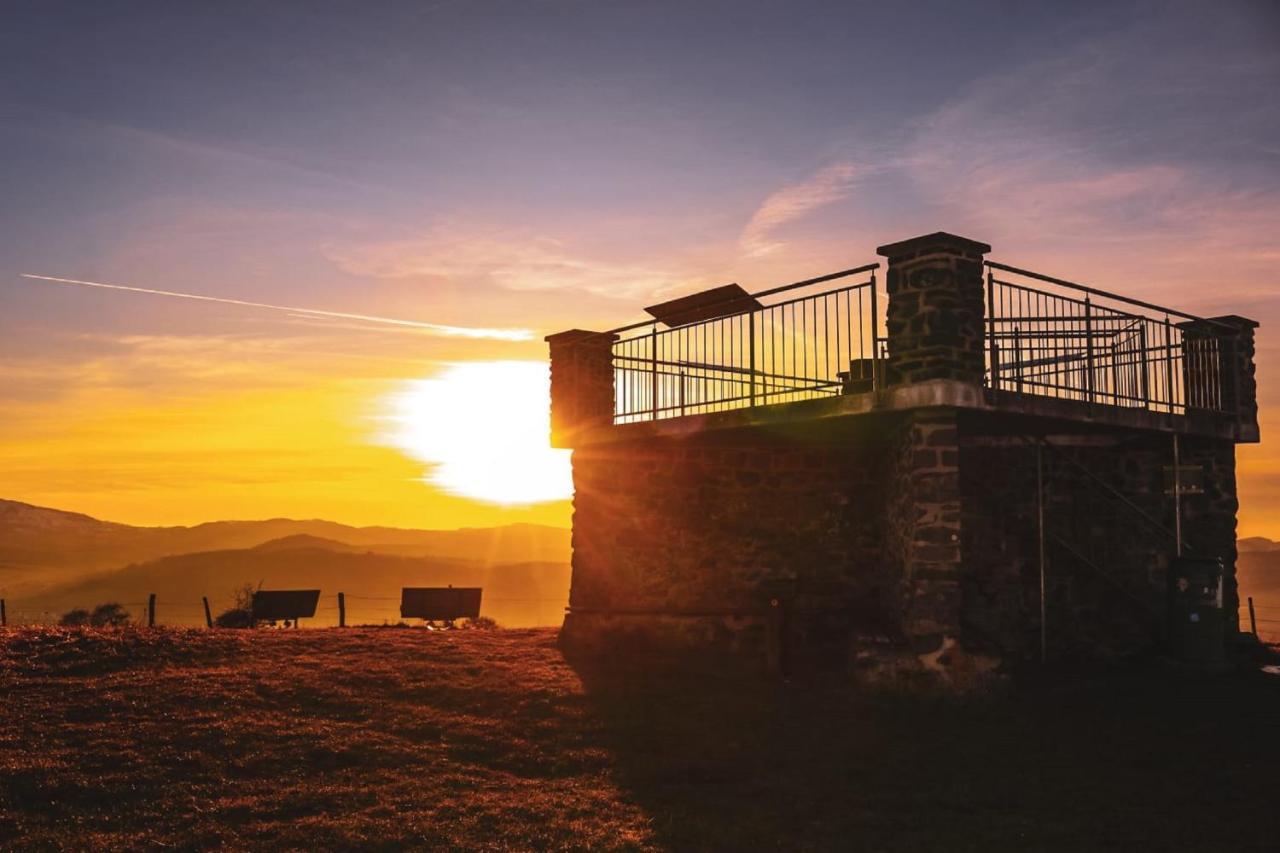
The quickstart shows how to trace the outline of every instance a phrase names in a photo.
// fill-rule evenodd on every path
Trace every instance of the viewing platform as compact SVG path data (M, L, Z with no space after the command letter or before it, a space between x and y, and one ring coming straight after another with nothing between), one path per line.
M603 332L572 330L551 336L554 442L561 446L638 436L811 420L934 406L942 406L1096 425L1194 434L1246 442L1258 441L1253 331L1258 324L1238 315L1206 318L989 260L988 245L941 232L878 248L887 261L882 293L879 262L752 293L733 283L645 308L652 318Z

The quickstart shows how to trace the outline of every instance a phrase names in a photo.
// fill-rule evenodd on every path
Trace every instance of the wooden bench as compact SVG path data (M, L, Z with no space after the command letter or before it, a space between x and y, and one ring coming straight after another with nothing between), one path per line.
M476 619L480 614L482 588L455 588L450 586L443 588L403 588L400 610L401 618L417 618L432 622L442 622L448 627L452 627L455 620L463 618Z
M299 618L314 618L321 590L259 590L253 594L251 619L253 623L266 622L273 624L282 620L287 625L291 621L296 628Z

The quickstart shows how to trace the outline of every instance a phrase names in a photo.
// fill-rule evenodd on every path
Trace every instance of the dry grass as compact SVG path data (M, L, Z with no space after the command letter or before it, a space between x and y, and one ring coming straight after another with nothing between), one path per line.
M1059 682L977 702L906 696L869 698L835 685L770 685L725 674L644 677L571 667L558 650L552 630L432 633L420 630L180 631L49 630L0 631L0 845L22 848L265 847L276 849L982 849L1274 848L1278 823L1271 799L1280 747L1280 678L1249 674L1192 677L1164 674Z

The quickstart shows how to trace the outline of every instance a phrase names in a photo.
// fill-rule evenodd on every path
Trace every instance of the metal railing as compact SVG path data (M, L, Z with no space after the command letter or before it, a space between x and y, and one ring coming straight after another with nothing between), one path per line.
M871 264L750 294L759 307L676 326L649 319L613 330L614 423L621 424L821 398L884 388L887 362L875 273L880 264ZM984 346L986 387L996 390L1170 414L1193 411L1226 412L1234 391L1223 387L1221 337L1210 332L1215 321L999 263L986 261ZM818 290L832 281L866 275L856 283Z
M880 264L872 264L751 294L761 308L668 328L655 319L612 330L619 338L611 345L614 375L614 423L628 423L835 396L873 387L881 355L876 344L879 325L875 273ZM829 282L868 273L866 281L806 295L793 295Z
M1182 415L1189 410L1224 411L1224 390L1221 386L1219 339L1207 335L1187 336L1184 322L1212 323L1199 317L999 263L986 262L986 384L993 389Z

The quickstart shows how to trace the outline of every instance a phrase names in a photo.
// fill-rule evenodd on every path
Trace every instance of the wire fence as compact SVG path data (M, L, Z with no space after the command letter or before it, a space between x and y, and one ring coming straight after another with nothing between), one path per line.
M235 603L225 600L169 599L157 595L154 599L98 602L86 606L83 602L0 600L0 627L57 626L72 610L83 610L88 614L102 604L118 604L130 624L161 627L208 627L222 613L232 608ZM301 627L336 627L343 623L348 626L392 624L419 621L400 616L401 596L359 595L332 593L322 596L313 617L302 619ZM557 596L495 596L483 598L481 614L506 627L528 627L559 626L569 599L567 593Z
M1273 604L1271 599L1260 600L1248 597L1240 604L1238 612L1241 631L1256 633L1259 639L1275 643L1280 641L1280 600Z

